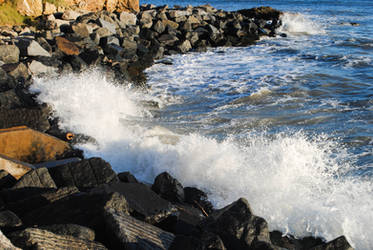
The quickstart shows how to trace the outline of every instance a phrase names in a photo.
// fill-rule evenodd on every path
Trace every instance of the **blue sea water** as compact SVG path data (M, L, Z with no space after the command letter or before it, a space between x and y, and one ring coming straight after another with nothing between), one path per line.
M283 11L281 32L286 33L287 37L262 38L256 45L237 48L213 48L204 53L191 53L167 57L173 65L156 64L146 71L151 88L147 94L137 92L111 82L98 70L76 75L68 75L55 79L37 79L33 88L40 93L39 99L50 104L61 121L60 126L73 132L86 134L95 138L99 143L79 145L88 156L100 156L109 161L117 172L129 170L143 181L150 182L162 171L168 171L186 186L195 186L204 190L217 207L225 206L240 197L246 197L256 214L267 219L271 230L275 229L300 237L314 234L330 240L344 234L356 249L373 249L373 94L373 1L272 1L142 1L158 5L199 5L207 3L217 8L232 10L262 6L270 6ZM142 105L144 99L159 102L161 107L158 111Z

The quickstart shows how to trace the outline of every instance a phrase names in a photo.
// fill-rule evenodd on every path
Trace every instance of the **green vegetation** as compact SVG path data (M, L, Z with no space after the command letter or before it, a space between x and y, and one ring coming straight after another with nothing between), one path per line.
M31 18L20 15L16 9L16 5L15 5L14 1L6 1L6 2L0 5L0 25L16 25L25 24L29 22Z

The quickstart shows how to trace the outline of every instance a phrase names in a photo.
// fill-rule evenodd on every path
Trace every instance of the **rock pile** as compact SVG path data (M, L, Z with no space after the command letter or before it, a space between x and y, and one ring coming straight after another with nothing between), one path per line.
M5 170L0 171L0 247L10 249L213 249L353 249L343 236L327 243L321 239L309 237L300 240L277 231L270 232L266 220L254 215L247 201L240 199L221 209L215 209L204 192L194 187L185 187L168 173L161 173L151 186L140 182L129 172L116 174L108 163L99 158L84 159L78 151L59 155L59 161L41 162L34 156L27 173L15 178ZM91 67L100 66L112 73L112 77L120 81L132 82L140 86L145 86L145 77L143 70L165 55L204 50L208 47L223 46L246 46L258 40L260 36L274 36L279 25L281 12L268 7L257 8L232 12L217 10L210 6L178 8L159 7L145 5L137 15L126 12L113 13L104 11L81 14L72 10L40 17L38 27L0 27L0 129L22 124L64 139L66 135L56 127L57 121L49 118L50 110L47 105L41 105L35 101L35 96L27 91L34 77L83 71Z

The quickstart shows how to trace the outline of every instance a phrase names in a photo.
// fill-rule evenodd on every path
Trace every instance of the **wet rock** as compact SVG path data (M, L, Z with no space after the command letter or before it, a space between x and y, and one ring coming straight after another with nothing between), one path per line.
M0 170L0 190L3 189L12 187L16 182L16 179L10 174L6 171L4 170Z
M37 228L26 228L25 230L13 232L9 234L9 237L15 245L24 249L85 249L89 249L106 250L107 248L102 244L98 242L90 241L66 235L61 235L55 234L49 231Z
M273 19L279 19L279 17L281 14L281 12L270 7L260 7L256 8L239 10L238 12L244 16L249 18L264 19L268 20Z
M51 57L51 54L47 51L37 42L35 40L21 39L17 44L18 47L20 51L21 56L40 56Z
M19 62L19 58L20 52L17 46L13 45L0 45L0 61L4 62L5 64L12 63L17 63Z
M56 40L56 44L59 50L61 50L64 54L69 55L79 55L79 48L72 42L63 37L56 37L55 40Z
M129 205L130 210L131 214L137 218L145 221L151 224L157 223L165 219L177 210L167 201L161 198L149 188L145 185L140 183L125 183L121 182L111 184L105 187L106 192L117 192L123 195L126 199Z
M309 236L310 237L305 237L299 240L299 242L303 249L309 249L316 246L320 245L324 243L324 240L322 239L317 237Z
M102 58L102 54L96 49L86 49L88 50L84 50L79 56L87 65L98 65L100 62Z
M100 158L91 158L87 160L83 160L79 162L75 162L69 163L65 165L49 168L49 172L58 187L71 186L75 186L81 189L86 189L98 186L99 185L118 181L116 174L111 168L110 164Z
M1 249L12 250L21 250L21 248L19 248L15 247L9 239L5 237L3 233L0 230L0 247Z
M22 225L22 221L21 220L16 214L11 211L7 210L3 210L5 211L0 211L0 227L3 228L13 228L18 227Z
M183 187L179 181L174 178L166 172L163 172L155 178L154 184L152 186L152 190L159 194L162 197L170 201L177 202L183 202L184 200L184 192Z
M0 108L10 109L13 108L20 107L21 105L21 101L17 95L15 90L13 89L10 90L2 92L0 92Z
M352 248L345 237L346 236L341 236L329 242L319 245L310 249L314 250L352 250L355 248Z
M211 203L208 199L207 194L200 190L196 188L192 187L185 187L184 190L185 198L185 202L190 204L197 208L201 208L202 207L204 211L208 214L210 214L211 213L213 209L213 205Z
M92 241L95 239L95 232L91 229L87 227L82 226L75 224L55 224L53 225L41 226L38 228L45 230L46 230L58 235L71 236L82 239Z
M130 183L138 183L138 181L135 176L134 176L129 172L123 172L118 174L118 177L121 182Z
M178 48L181 53L185 53L191 50L192 48L191 44L189 40L185 40L185 41L181 43L178 47Z
M214 211L206 220L203 224L203 228L208 231L218 234L221 238L228 249L248 249L255 246L253 245L257 242L266 242L270 244L270 240L268 228L266 221L262 218L252 214L249 204L245 199L241 198L235 202L221 209Z
M88 67L87 63L79 56L75 55L70 55L72 56L68 56L64 57L64 61L70 64L74 72L81 72L87 69Z
M202 232L201 240L205 249L218 250L226 250L226 249L222 240L218 235L208 232L204 232L203 234Z
M35 60L31 62L28 68L29 68L30 72L35 76L48 75L55 74L58 70L58 68L53 67L44 65L44 64L38 61Z
M25 174L13 187L15 189L22 188L26 188L30 187L35 188L57 188L55 183L51 177L47 169L45 168L37 168L39 169L32 170Z
M128 56L128 57L132 57L132 56L136 55L138 46L136 42L134 41L124 40L122 44L122 46L124 50L124 54Z
M162 230L149 224L143 222L124 214L119 214L109 210L105 214L105 224L109 231L114 233L113 238L114 243L112 247L116 249L169 249L171 244L174 239L174 235L168 232Z
M282 232L278 231L274 231L270 232L270 238L273 245L288 249L302 249L302 247L298 240L293 237L289 235L287 235L283 236Z
M0 109L0 128L7 128L17 126L25 125L31 128L41 131L47 131L50 126L48 119L49 115L49 109L41 108L18 108L14 109Z

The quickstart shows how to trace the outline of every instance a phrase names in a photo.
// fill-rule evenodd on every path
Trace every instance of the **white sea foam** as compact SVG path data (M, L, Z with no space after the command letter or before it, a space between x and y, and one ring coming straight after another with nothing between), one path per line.
M342 234L358 249L373 249L372 231L373 225L372 201L373 186L371 182L343 176L352 167L345 161L348 157L339 144L319 136L310 137L301 132L278 134L274 137L263 134L247 133L242 139L230 138L220 141L197 134L179 135L158 126L156 121L138 103L141 98L139 94L123 87L113 84L98 72L91 72L80 75L70 75L55 79L37 79L32 87L33 91L40 92L39 100L50 104L61 119L61 126L74 132L87 134L97 139L99 145L85 144L79 146L85 150L87 156L100 156L111 163L116 171L129 170L142 180L152 182L154 177L162 171L168 171L184 184L198 187L208 192L215 205L221 207L241 197L247 197L255 213L265 218L272 229L277 229L300 236L312 234L322 236L330 240Z
M287 34L296 35L311 35L324 34L325 32L324 28L318 23L317 23L313 21L308 17L302 14L298 13L291 13L287 12L282 15L281 16L280 18L282 22L282 27L278 28L278 32L287 33Z

